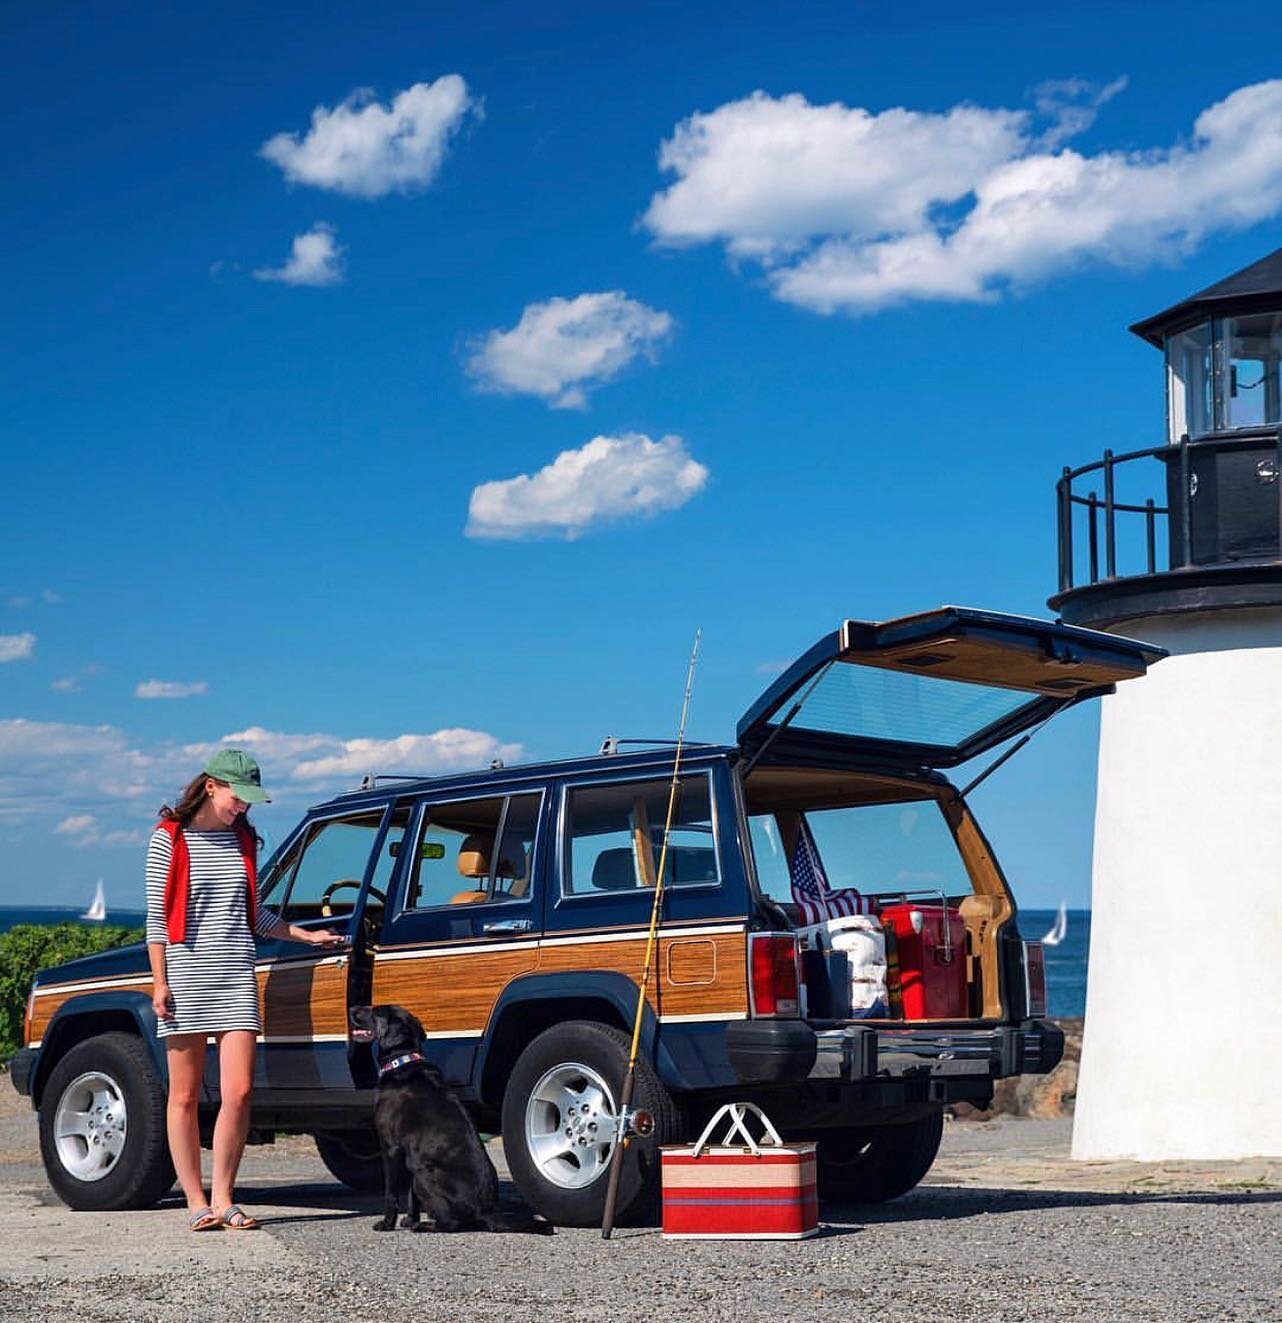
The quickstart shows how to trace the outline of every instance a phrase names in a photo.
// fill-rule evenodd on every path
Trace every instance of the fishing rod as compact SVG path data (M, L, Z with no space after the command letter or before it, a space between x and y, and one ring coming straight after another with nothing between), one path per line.
M669 841L679 788L679 775L688 714L701 639L701 629L697 629L690 658L675 750L673 770L654 891L654 895L627 1067L620 1095L614 1143L612 1148L602 1226L602 1238L608 1240L613 1230L620 1178L625 1154L633 1135L644 1137L653 1132L653 1118L647 1111L631 1109L647 991L655 956L665 880Z

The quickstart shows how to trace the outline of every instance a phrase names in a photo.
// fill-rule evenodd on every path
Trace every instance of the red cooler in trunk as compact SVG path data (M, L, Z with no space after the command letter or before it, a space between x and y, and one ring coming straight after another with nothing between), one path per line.
M966 979L966 933L963 919L957 909L928 903L898 903L882 907L878 913L884 927L894 933L902 993L903 1016L906 1020L967 1018L969 1012Z

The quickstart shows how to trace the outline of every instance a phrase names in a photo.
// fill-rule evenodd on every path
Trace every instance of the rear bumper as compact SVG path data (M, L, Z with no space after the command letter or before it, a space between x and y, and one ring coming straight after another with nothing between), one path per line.
M31 1093L31 1081L34 1074L38 1053L38 1049L22 1048L9 1061L8 1066L11 1080L18 1093L28 1097Z
M885 1080L992 1080L1013 1075L1048 1073L1062 1058L1064 1037L1056 1025L1042 1019L980 1029L892 1028L850 1024L817 1030L803 1021L747 1021L727 1026L727 1052L739 1081L758 1085L808 1081L857 1082Z

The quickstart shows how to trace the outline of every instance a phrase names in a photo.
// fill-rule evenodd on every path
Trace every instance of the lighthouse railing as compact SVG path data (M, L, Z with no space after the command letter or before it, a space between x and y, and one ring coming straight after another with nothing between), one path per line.
M1103 458L1075 468L1065 466L1056 484L1059 592L1113 580L1227 563L1282 563L1282 534L1276 531L1245 555L1240 553L1195 557L1193 502L1198 494L1202 461L1229 452L1261 452L1255 470L1259 483L1276 487L1277 530L1282 530L1282 429L1268 428L1245 434L1188 439L1123 453L1105 450ZM1124 470L1123 486L1133 488L1144 461L1148 461L1151 485L1160 487L1162 498L1118 499L1119 470ZM1080 568L1075 534L1076 514L1083 513L1086 527L1085 566ZM1119 548L1119 527L1136 525L1136 538L1120 540L1136 552L1126 556ZM1158 518L1166 520L1166 563L1159 564ZM1140 519L1142 523L1142 561L1137 550Z

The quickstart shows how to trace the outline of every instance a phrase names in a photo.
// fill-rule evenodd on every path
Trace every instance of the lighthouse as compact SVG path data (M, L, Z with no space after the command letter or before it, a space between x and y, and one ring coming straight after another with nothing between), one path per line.
M1168 648L1171 658L1102 702L1092 882L1092 937L1073 1151L1074 1158L1213 1159L1282 1154L1282 510L1282 255L1280 250L1130 328L1165 356L1166 440L1149 449L1115 452L1063 472L1057 485L1059 590L1049 603L1068 622L1130 635Z

